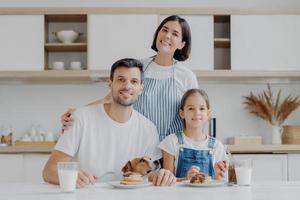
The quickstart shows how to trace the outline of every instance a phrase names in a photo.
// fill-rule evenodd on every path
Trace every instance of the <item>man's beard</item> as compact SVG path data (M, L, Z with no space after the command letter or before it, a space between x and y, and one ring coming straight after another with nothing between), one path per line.
M137 96L136 98L132 98L131 101L128 101L124 100L121 98L117 96L114 96L113 94L113 101L118 104L126 107L132 106L136 101L137 100Z

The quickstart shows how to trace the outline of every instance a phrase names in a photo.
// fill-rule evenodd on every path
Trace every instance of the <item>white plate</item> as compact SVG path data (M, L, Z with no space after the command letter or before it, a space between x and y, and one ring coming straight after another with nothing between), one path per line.
M134 185L130 185L120 184L120 181L110 181L112 182L108 182L108 184L116 188L125 189L133 189L138 188L147 187L153 184L151 183L147 183L149 182L142 184Z
M213 180L212 181L205 183L197 183L183 182L183 186L184 185L192 187L216 187L223 186L227 183L223 181Z

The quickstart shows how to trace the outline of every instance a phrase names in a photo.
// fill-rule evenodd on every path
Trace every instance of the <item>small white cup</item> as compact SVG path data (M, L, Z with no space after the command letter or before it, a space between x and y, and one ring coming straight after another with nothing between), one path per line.
M77 162L58 162L57 164L57 168L58 172L59 182L60 188L62 192L74 192L76 189L76 184L78 173L79 167L79 163Z
M70 68L73 70L81 70L81 62L79 61L72 61L70 64Z
M250 167L236 167L235 170L237 180L237 184L243 186L247 186L251 184L252 170L252 168Z
M52 63L52 69L57 70L64 70L64 62L58 61L56 61Z

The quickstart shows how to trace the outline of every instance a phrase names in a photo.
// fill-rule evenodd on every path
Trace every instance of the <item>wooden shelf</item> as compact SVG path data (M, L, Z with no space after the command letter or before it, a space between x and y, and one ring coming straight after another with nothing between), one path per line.
M76 71L68 70L49 70L45 71L2 71L0 74L0 80L3 81L7 82L28 83L45 83L45 84L49 83L53 84L68 83L91 83L90 72L86 70L80 70Z
M72 43L68 44L60 43L45 43L45 50L49 52L83 52L87 51L87 43Z
M248 71L226 70L215 70L209 71L205 70L193 70L196 75L200 80L215 81L262 81L282 80L295 81L300 81L300 71Z
M214 47L217 48L230 48L230 38L214 38Z
M84 23L87 22L87 15L82 15L68 14L65 14L61 15L45 15L45 18L46 22L80 22Z
M79 82L89 83L103 81L108 81L110 72L107 70L47 70L45 71L1 71L0 76L0 81L9 82L44 83L49 83L53 84L60 83L81 83ZM242 71L220 70L209 71L199 70L194 70L194 72L200 81L242 81L243 83L250 82L271 82L275 80L280 82L281 80L289 82L294 81L300 81L300 71Z
M299 153L300 151L300 145L289 145L284 144L280 145L228 145L229 150L233 153L247 154L262 153Z

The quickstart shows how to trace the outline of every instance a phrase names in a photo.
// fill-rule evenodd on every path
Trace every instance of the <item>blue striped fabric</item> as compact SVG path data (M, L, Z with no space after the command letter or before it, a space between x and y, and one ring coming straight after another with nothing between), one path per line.
M174 77L174 64L173 67L173 76L169 78L157 80L158 79L146 78L144 80L144 91L139 97L137 101L134 106L135 110L141 113L155 124L158 130L159 136L160 141L170 134L175 132L182 131L183 127L182 121L179 115L179 110L180 102L181 98L177 89ZM144 68L145 71L153 60Z

